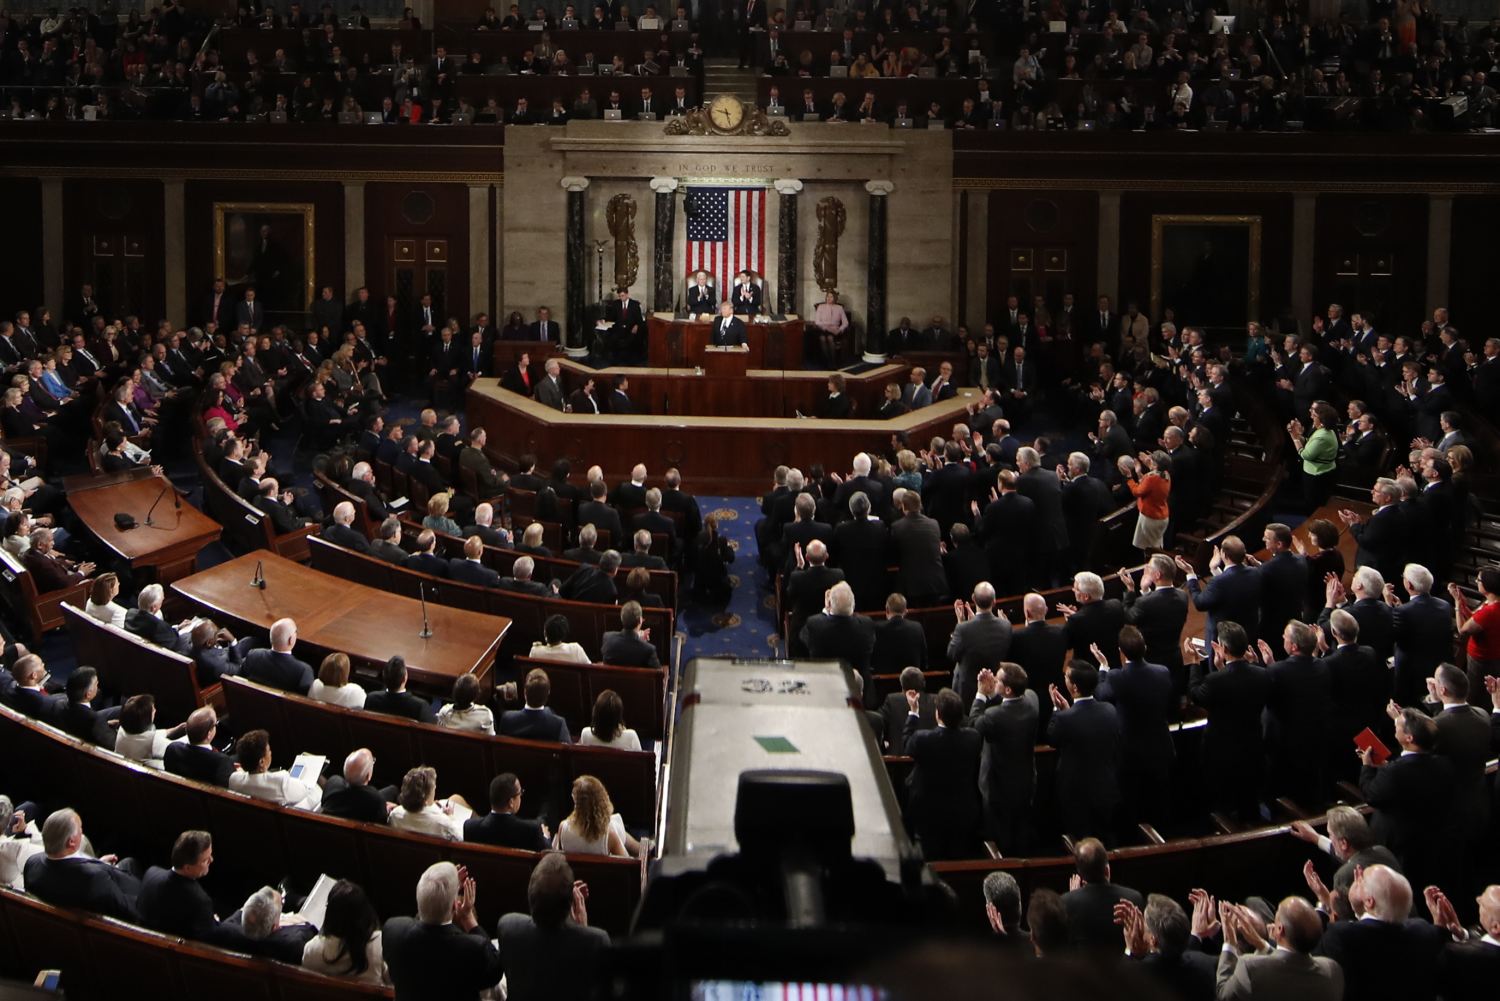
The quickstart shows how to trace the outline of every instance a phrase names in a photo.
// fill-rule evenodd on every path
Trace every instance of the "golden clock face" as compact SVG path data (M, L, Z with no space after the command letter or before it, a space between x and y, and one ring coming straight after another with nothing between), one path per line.
M744 109L740 101L733 96L721 95L712 102L709 109L710 120L716 128L727 131L737 128L743 119Z

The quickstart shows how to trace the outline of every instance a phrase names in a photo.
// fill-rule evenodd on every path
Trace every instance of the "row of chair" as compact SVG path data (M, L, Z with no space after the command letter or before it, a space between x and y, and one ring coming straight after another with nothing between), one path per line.
M199 443L194 441L194 457L202 487L204 511L224 528L223 542L239 554L263 548L286 558L305 563L309 560L308 537L320 530L318 525L303 526L284 534L278 533L269 516L241 497L231 485L225 483L205 460Z

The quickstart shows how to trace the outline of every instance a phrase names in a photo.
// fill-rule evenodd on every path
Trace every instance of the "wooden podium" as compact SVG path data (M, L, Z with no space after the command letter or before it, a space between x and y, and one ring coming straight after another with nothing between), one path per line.
M702 349L702 368L706 376L719 378L726 377L744 377L747 373L750 352L747 345L732 347L719 347L708 345Z
M703 364L703 353L710 344L712 322L695 319L677 319L671 313L651 313L648 318L648 366L655 368L696 368ZM802 362L804 321L794 316L780 322L750 322L746 323L749 352L745 368L753 370L802 369Z

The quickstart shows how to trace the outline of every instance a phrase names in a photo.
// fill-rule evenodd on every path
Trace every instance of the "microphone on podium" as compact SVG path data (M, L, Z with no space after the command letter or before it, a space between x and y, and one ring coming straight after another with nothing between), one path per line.
M266 581L263 572L263 561L257 560L253 576L248 585L254 588L264 590L266 587Z
M153 514L156 506L169 490L173 492L175 501L176 493L175 489L169 480L164 483L162 488L150 507L145 517L144 524L149 527L153 525Z

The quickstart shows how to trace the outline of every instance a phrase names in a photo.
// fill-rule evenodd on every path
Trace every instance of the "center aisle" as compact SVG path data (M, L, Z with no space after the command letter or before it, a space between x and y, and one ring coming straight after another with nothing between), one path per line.
M778 651L774 603L774 586L758 564L758 548L753 527L761 516L758 498L698 496L697 500L703 517L713 514L719 518L719 531L736 551L735 561L729 568L733 590L728 606L721 608L692 600L686 601L678 620L678 628L686 637L682 661L684 665L695 656L716 656L765 657Z

